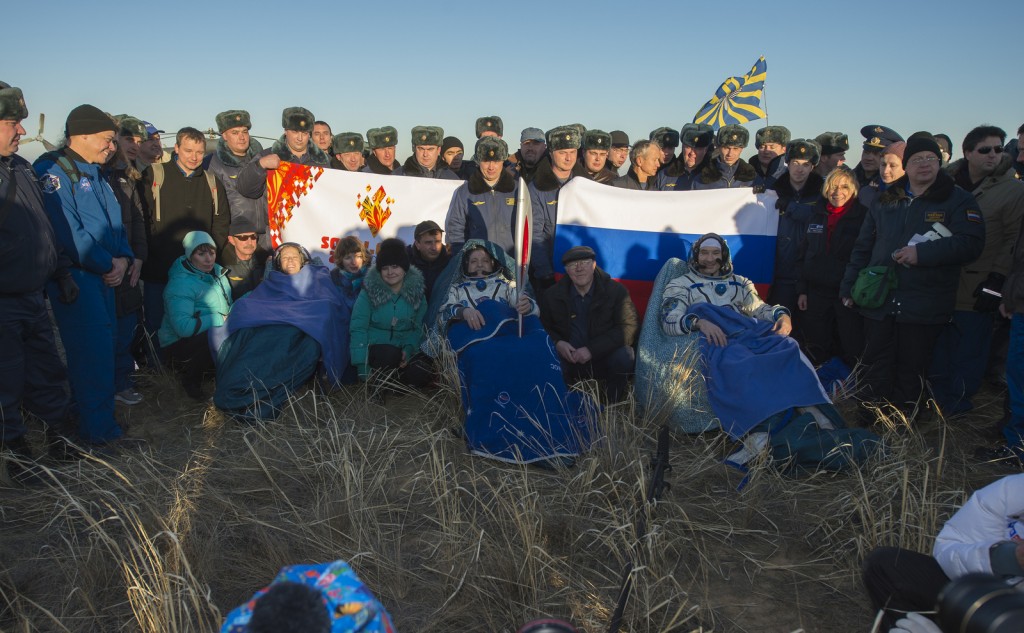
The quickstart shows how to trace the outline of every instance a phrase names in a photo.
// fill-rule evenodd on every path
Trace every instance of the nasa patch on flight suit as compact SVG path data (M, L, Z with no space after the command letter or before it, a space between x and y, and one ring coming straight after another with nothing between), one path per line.
M91 181L87 177L83 176L80 178L79 185L83 192L90 192L93 190Z
M40 183L44 193L50 194L54 193L60 189L61 184L58 176L51 174L46 174L41 178Z

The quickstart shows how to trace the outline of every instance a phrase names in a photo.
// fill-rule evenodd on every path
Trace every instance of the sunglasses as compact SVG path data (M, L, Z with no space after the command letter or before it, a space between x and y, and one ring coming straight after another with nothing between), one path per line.
M254 233L252 234L237 235L231 236L240 241L249 241L257 239L257 235Z
M1004 150L1003 146L997 145L998 146L979 147L974 150L979 154L983 155L987 155L991 152L995 152L996 155L1001 154Z

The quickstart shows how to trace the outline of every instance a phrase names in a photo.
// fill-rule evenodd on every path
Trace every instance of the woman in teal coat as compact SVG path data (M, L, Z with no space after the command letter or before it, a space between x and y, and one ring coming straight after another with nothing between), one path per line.
M231 287L224 268L215 263L216 245L211 236L203 231L191 231L183 239L184 255L178 258L169 269L167 286L164 292L165 314L158 334L160 345L165 351L168 363L179 374L186 393L194 399L203 400L201 384L204 373L214 369L207 333L210 328L223 325L231 307Z
M356 300L350 321L351 357L361 379L367 380L372 370L388 371L397 369L399 381L414 388L424 386L432 380L433 372L429 358L418 352L424 336L422 323L427 309L423 275L417 268L411 267L404 243L400 239L392 238L382 241L377 249L375 265L364 278L362 291Z

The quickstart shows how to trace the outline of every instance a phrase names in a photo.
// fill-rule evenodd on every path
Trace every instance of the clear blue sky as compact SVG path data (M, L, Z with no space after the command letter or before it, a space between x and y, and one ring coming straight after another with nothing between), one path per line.
M744 74L762 53L767 59L766 105L770 124L786 125L796 137L812 137L828 129L851 135L851 165L859 159L859 128L870 123L885 124L906 136L917 130L948 133L957 147L968 129L983 122L1001 126L1012 135L1024 120L1024 87L1019 72L1024 4L1021 0L788 2L593 1L585 3L524 0L517 2L318 2L231 2L180 0L153 5L115 0L87 3L57 0L32 7L27 1L4 7L4 61L0 63L0 79L23 89L31 113L25 127L35 136L39 111L47 114L46 137L56 141L69 110L87 102L110 112L135 114L172 133L182 126L211 127L218 111L239 107L251 111L254 134L276 138L281 134L280 113L285 106L302 105L331 124L335 133L393 124L400 132L399 157L410 155L409 130L414 125L439 125L473 149L475 118L496 113L504 119L506 139L515 150L520 129L580 122L589 128L624 129L633 141L663 125L680 129L728 76ZM25 144L21 153L31 158L39 144ZM753 132L766 122L748 123Z

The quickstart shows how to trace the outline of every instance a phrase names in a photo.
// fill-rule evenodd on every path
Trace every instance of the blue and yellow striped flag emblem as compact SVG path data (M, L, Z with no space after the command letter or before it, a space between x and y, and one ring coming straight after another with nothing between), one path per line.
M694 123L706 123L716 130L725 125L745 123L766 117L766 112L760 105L766 77L767 67L765 57L761 56L746 75L731 77L724 81L717 90L715 96L699 109L693 120Z

